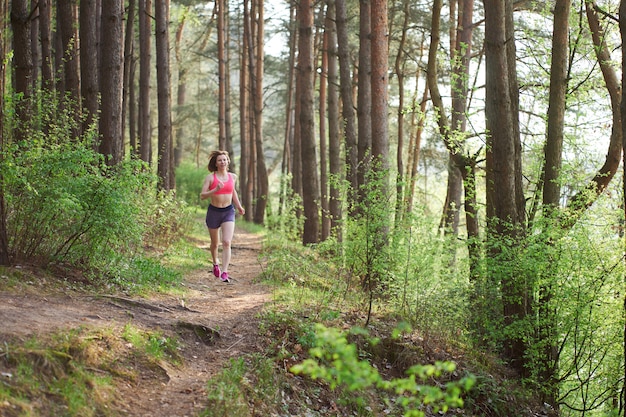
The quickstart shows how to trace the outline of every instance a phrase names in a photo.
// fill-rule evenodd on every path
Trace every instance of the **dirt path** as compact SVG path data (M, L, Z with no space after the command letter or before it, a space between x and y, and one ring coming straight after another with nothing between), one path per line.
M194 416L207 404L205 388L208 379L218 373L229 359L248 352L261 351L258 340L257 314L270 297L268 290L254 280L262 272L258 257L261 247L261 237L238 229L233 242L233 262L230 267L231 283L226 285L209 273L208 268L185 276L184 284L189 290L182 296L160 295L152 298L100 297L85 296L71 292L42 294L30 293L0 292L0 343L7 338L22 337L78 326L108 327L123 326L128 323L141 328L158 330L168 335L176 335L183 341L180 352L185 361L180 367L164 366L162 374L146 376L135 383L121 387L121 398L125 398L122 414L128 416ZM217 330L219 335L212 340L204 340L179 323L185 323ZM208 242L202 242L205 248L209 259Z

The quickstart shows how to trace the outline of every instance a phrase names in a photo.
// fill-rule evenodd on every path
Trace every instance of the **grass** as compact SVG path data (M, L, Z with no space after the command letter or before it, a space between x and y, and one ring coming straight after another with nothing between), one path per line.
M149 368L159 361L168 361L175 365L181 363L176 353L177 341L154 332L146 332L127 324L123 329L110 328L97 330L77 329L29 339L24 342L7 342L0 349L0 368L2 375L0 386L0 415L9 417L16 416L45 416L74 417L107 416L120 415L116 405L116 388L120 380L134 381L142 371L142 367Z

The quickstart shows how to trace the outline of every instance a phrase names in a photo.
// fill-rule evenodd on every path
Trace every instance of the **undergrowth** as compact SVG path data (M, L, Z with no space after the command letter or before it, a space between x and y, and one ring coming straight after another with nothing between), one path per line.
M158 332L144 331L127 324L123 329L109 328L97 330L77 329L32 338L24 342L5 342L0 348L0 415L7 417L30 416L86 417L95 416L114 416L122 414L116 405L118 397L117 387L121 379L132 383L148 372L158 379L160 361L167 361L175 365L180 363L176 348L179 342Z
M259 380L258 358L245 357L233 362L207 384L210 404L203 416L251 416L274 415L337 416L423 415L522 416L533 407L527 393L496 357L485 353L473 353L470 346L448 337L446 332L423 332L404 321L402 312L392 308L394 303L378 302L372 319L367 315L367 296L360 291L359 280L323 253L334 253L322 245L314 248L279 239L267 239L264 249L264 270L261 278L272 288L274 298L261 315L260 330L265 348L261 358L272 377L264 376L263 381L272 381L267 386ZM259 391L263 391L266 400L263 410L259 408Z

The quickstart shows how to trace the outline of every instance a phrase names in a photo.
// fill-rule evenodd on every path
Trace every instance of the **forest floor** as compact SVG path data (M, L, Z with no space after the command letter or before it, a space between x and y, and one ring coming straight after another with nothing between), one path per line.
M263 347L258 334L258 314L271 296L269 289L258 283L256 279L263 270L259 260L262 237L238 228L233 241L233 256L230 269L231 283L223 283L209 271L210 263L208 235L206 241L198 241L197 245L206 250L207 267L184 276L184 292L168 294L159 293L144 297L108 294L87 294L67 288L49 285L45 282L33 282L0 291L0 344L8 340L25 340L32 336L38 336L78 327L103 328L122 327L130 323L139 329L158 331L166 335L174 335L182 341L179 348L182 359L180 367L164 365L158 374L143 375L135 381L119 386L116 397L123 400L115 405L123 416L168 416L177 417L194 416L206 408L208 402L206 388L208 380L219 373L228 360L245 354L262 351ZM191 330L184 331L183 323L211 330L214 337L209 341L201 338Z

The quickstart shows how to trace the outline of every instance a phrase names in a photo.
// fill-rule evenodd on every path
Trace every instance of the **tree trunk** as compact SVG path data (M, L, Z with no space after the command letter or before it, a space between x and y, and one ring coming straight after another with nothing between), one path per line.
M401 30L401 37L399 43L394 66L397 79L398 89L397 131L397 141L396 164L397 168L396 183L396 214L395 219L396 225L400 224L404 215L404 202L405 200L403 195L404 189L403 185L404 181L404 168L403 163L404 141L404 116L405 112L404 97L404 66L405 54L404 52L408 27L409 17L409 8L410 2L405 0L403 6L403 11L404 17Z
M186 99L187 73L187 66L181 54L181 46L187 15L186 10L182 16L176 31L175 42L175 55L178 68L177 95L176 106L175 134L174 137L175 142L174 149L174 169L178 167L182 161L184 130L184 125L186 121L185 113L183 110L185 105Z
M623 137L622 130L623 121L620 112L620 106L624 103L619 93L622 87L619 83L614 69L611 64L612 59L608 48L604 40L604 35L601 30L594 2L587 2L586 11L598 63L602 71L607 90L611 99L612 115L612 130L607 155L603 165L585 188L569 200L567 212L561 217L561 226L565 229L572 227L584 212L606 188L619 168ZM595 198L588 198L591 194Z
M498 259L500 266L491 272L492 282L501 282L504 324L509 328L523 320L529 312L527 290L523 277L518 275L514 269L513 249L519 244L524 233L523 210L519 203L523 196L518 186L521 180L520 142L516 111L518 106L514 88L517 84L514 69L508 48L513 41L511 24L512 20L512 7L501 0L484 0L485 20L486 92L486 101L485 110L488 135L486 160L487 216L488 231L491 243L491 259ZM518 331L510 331L504 338L504 356L520 374L525 374L525 359L526 345L522 334Z
M263 224L267 203L269 196L269 181L265 162L263 140L263 100L264 96L263 91L264 55L264 0L255 0L256 16L256 62L255 93L253 97L255 118L255 127L256 173L258 189L257 192L256 205L253 222L257 224Z
M31 91L38 91L39 73L40 49L39 45L40 33L39 34L40 26L40 10L38 6L38 0L31 0L30 7L31 13L32 15L30 19L31 21L30 46L33 65L31 84Z
M5 198L3 171L0 169L0 265L6 266L10 264L9 243L7 231L7 208ZM4 18L0 23L0 114L4 114L5 106L5 92L6 69L5 62L8 49L8 37L9 29L6 21ZM0 164L4 157L4 153L6 149L6 142L4 126L4 117L0 117ZM0 0L0 16L6 16L9 10L7 0Z
M373 134L372 129L372 85L371 81L372 73L371 63L372 55L372 35L371 31L372 19L372 5L370 0L359 0L360 10L359 20L360 24L359 43L358 93L357 100L358 128L358 141L357 196L356 201L362 204L365 200L365 190L364 188L366 172L371 169L370 160L372 152L372 138Z
M90 125L97 119L99 108L99 96L98 63L99 49L97 29L96 25L98 13L96 0L80 0L80 46L81 52L80 59L81 81L81 94L86 115L83 124L83 130L87 130Z
M304 223L303 244L315 243L319 241L319 186L317 170L317 164L314 129L314 81L313 12L313 5L311 0L302 0L299 5L298 13L299 29L297 80L298 91L297 96L300 103L298 118L300 122L299 134L301 146L301 152L302 172L301 170L303 207L305 219Z
M335 0L328 0L328 6L325 29L328 33L327 47L328 59L328 114L329 148L329 172L331 180L329 186L329 203L330 233L340 242L342 241L341 226L342 216L341 193L339 181L344 177L342 169L341 156L340 123L339 104L337 42L337 38L335 4Z
M57 1L57 17L61 34L63 52L64 86L65 99L70 99L68 106L76 124L73 130L76 138L81 134L81 99L78 48L77 17L77 5L75 0Z
M140 53L139 96L139 121L138 125L139 141L139 153L141 160L151 165L152 163L152 150L150 100L151 80L151 27L152 5L151 0L139 0L139 44Z
M100 131L101 137L100 151L105 157L108 164L115 165L122 161L124 152L123 143L122 121L121 117L122 111L123 69L123 0L102 0L102 21L101 66L100 81L101 103Z
M22 96L16 104L16 117L19 122L15 131L15 142L19 142L26 139L26 126L23 124L30 119L31 106L30 101L32 93L32 50L28 47L16 47L20 45L30 45L30 34L29 4L28 0L14 0L11 4L11 26L13 33L13 48L14 88L16 93Z
M250 81L248 59L249 61L249 37L250 25L249 0L244 0L243 7L243 32L241 40L240 57L240 77L239 94L241 151L240 158L240 182L242 203L245 208L246 212L245 216L246 220L251 221L253 216L253 200L251 184L253 176L250 169L250 162L251 158L250 151L251 145L249 118L249 103L250 99L249 95Z
M354 196L358 189L358 177L357 177L359 158L358 146L357 143L358 139L356 125L352 88L350 51L347 24L347 16L345 0L335 0L336 16L337 42L339 65L340 87L344 133L345 139L346 169L346 177L350 187L348 199L351 202L355 201ZM347 207L352 210L352 203Z
M623 199L622 204L624 212L624 218L626 221L626 141L622 141L620 149L622 156L622 171L623 175L622 182L622 195ZM619 7L619 26L622 45L626 43L626 0L621 0ZM624 415L626 412L626 366L622 365L622 384L619 403L620 407L618 415ZM621 55L621 86L626 85L626 48L622 48ZM622 104L619 111L622 120L626 120L626 89L621 89L620 99ZM626 320L623 325L622 338L622 358L626 358ZM622 317L626 317L626 287L622 296L623 302L622 313ZM626 138L626 123L621 123L620 135ZM624 250L626 253L626 239L624 242ZM626 286L626 274L623 279ZM626 257L623 257L624 264L626 264Z
M296 22L295 17L296 8L292 0L290 6L289 31L289 39L288 43L289 49L289 56L288 60L289 66L287 91L286 122L281 173L284 179L292 172L292 153L294 137L295 113L295 70L294 72L297 40ZM285 180L281 180L280 187L280 199L278 212L279 216L282 215L286 201L289 197L287 194L288 187Z
M39 3L40 30L41 44L41 56L42 68L41 72L42 78L42 90L53 91L54 89L53 62L51 39L51 0L40 0Z
M229 48L230 42L230 14L229 1L226 1L224 5L225 9L224 11L225 17L224 23L225 43L226 46L225 51L225 59L226 61L224 82L225 80L225 125L226 149L230 155L234 155L234 148L232 130L232 115L231 92L230 58L231 48ZM235 171L237 166L237 162L231 158L231 170Z
M226 66L225 51L227 47L226 43L225 14L225 3L229 0L216 0L217 16L217 49L218 71L218 146L220 150L226 150L226 119L225 115L226 111L226 84L225 80L226 74Z
M127 14L125 35L124 58L124 70L122 106L122 128L124 133L126 130L126 122L128 118L130 104L129 103L129 92L132 81L131 77L132 69L132 63L135 51L134 50L134 34L136 10L136 0L128 0ZM134 147L131 146L131 152L134 152Z
M155 5L156 44L155 42L156 54L157 92L158 108L158 167L159 185L161 189L168 191L175 189L173 185L174 174L173 174L171 107L171 96L169 64L169 32L168 28L169 20L169 0L156 0Z
M319 168L320 172L321 214L321 231L320 240L325 241L330 235L330 223L328 193L328 164L327 125L328 85L328 57L329 27L330 23L328 19L328 2L324 1L326 8L324 16L324 24L322 36L321 61L319 79L319 133L320 161ZM321 7L321 13L324 13L324 7Z

